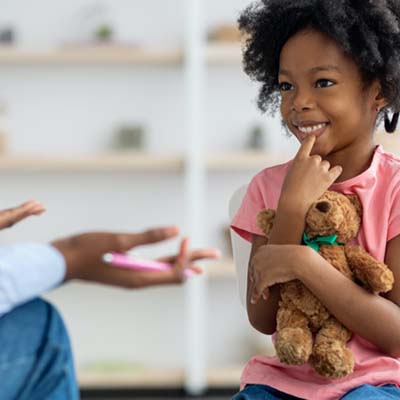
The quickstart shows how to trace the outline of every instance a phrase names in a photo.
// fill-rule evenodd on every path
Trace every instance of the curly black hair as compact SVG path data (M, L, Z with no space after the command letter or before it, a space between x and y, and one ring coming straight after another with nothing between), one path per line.
M261 83L257 106L264 112L275 113L279 106L280 100L278 78L280 52L286 41L300 30L310 27L326 34L337 42L340 47L357 62L365 88L378 77L382 88L382 94L389 104L380 112L377 123L385 119L385 130L392 133L396 128L400 109L400 0L261 0L253 3L244 10L238 20L240 29L246 38L243 53L244 70L252 79ZM392 120L388 116L389 110L394 113Z

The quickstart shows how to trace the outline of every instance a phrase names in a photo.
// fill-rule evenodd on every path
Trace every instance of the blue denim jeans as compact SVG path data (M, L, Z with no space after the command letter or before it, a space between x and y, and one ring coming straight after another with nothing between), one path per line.
M80 398L75 376L72 353L68 336L66 329L59 313L53 306L41 299L36 299L18 307L0 318L0 400L75 400Z
M400 389L393 385L388 385L377 387L369 385L363 385L352 390L343 396L340 400L389 400L400 399ZM262 385L248 385L240 392L235 395L231 400L274 400L278 399L289 400L298 400L300 398L286 394L268 386Z

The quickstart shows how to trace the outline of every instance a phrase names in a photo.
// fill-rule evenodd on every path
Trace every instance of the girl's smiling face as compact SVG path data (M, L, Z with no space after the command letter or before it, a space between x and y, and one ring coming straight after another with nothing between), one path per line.
M357 64L328 36L318 31L308 28L297 33L286 42L282 49L280 57L279 82L281 94L281 110L282 116L289 129L301 143L307 135L313 134L318 137L311 154L318 154L323 157L346 148L370 143L378 112L386 103L380 95L380 88L379 81L375 80L365 88Z

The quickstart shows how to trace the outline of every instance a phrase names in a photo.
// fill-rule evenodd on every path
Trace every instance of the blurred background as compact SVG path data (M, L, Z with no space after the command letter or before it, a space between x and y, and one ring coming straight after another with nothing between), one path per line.
M79 382L84 397L115 396L130 392L130 396L187 396L220 394L226 397L238 390L241 369L252 355L271 353L269 339L256 334L249 326L244 308L240 303L230 245L228 203L232 193L262 168L288 160L296 151L296 142L284 133L279 119L261 115L256 106L257 86L244 73L241 66L240 37L235 22L249 0L68 0L38 0L33 3L22 0L0 0L0 208L6 208L31 198L42 201L49 210L39 218L32 218L1 234L3 243L22 241L44 241L86 230L138 231L153 226L177 224L193 238L193 246L217 246L224 253L220 261L204 264L207 274L180 287L159 288L133 292L79 283L71 283L46 295L62 311L71 335ZM139 250L142 255L152 258L177 251L178 240ZM397 136L379 134L378 138L388 150L396 152L399 148Z

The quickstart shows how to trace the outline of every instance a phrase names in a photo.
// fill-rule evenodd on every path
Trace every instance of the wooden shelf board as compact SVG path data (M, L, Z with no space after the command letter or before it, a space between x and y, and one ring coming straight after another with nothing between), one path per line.
M70 45L56 48L33 49L8 46L0 46L0 64L25 65L56 64L129 64L145 65L149 64L160 65L183 65L184 59L184 54L181 48L163 48L151 47L127 46L115 44L117 45L78 45L74 46ZM241 59L241 51L240 44L208 43L205 47L205 54L207 62L211 64L230 64L232 63L240 65Z
M184 380L184 372L180 369L173 370L147 370L132 372L127 371L111 372L100 372L78 371L78 380L80 388L101 388L136 387L152 387L154 388L159 387L163 388L172 387L182 387Z
M231 366L215 368L209 368L207 371L207 378L208 386L212 388L213 387L238 387L239 390L240 378L244 367L244 363L243 365Z
M136 153L106 154L102 155L83 157L73 157L61 156L57 158L37 155L25 156L15 155L17 156L6 155L0 156L0 172L38 172L42 171L53 172L80 172L84 171L91 172L134 171L153 172L179 172L184 170L184 157L181 155L166 155L148 154L140 152ZM256 171L269 166L285 162L291 157L265 153L253 152L240 153L213 155L208 156L206 162L207 168L211 171L227 172L244 171Z
M178 172L184 170L184 155L147 154L142 152L118 153L93 156L77 157L61 156L57 158L38 155L0 155L0 171L72 171L119 171L128 170L169 172L174 171ZM283 163L291 159L291 155L278 154L254 151L256 152L246 152L211 154L207 156L206 161L207 168L211 171L224 172L231 172L249 170L257 171L270 166ZM384 145L384 149L400 156L400 141L396 139L394 141L382 139L377 141Z
M288 161L292 157L289 155L274 153L270 153L262 151L242 151L244 152L230 153L212 154L207 157L207 165L210 170L219 171L237 171L246 169L251 170L257 170Z
M207 61L211 64L234 64L241 65L242 58L242 54L241 47L240 43L217 43L209 42L206 47L206 55Z
M79 386L86 389L95 388L122 388L120 387L131 388L137 387L144 388L170 388L183 387L185 380L185 374L183 369L148 369L139 371L99 372L79 370L77 374L78 378ZM227 366L229 367L212 368L208 369L206 373L208 387L234 387L239 386L240 377L243 367L241 366Z
M178 65L182 63L182 51L175 49L147 49L131 47L91 46L81 46L79 47L70 47L64 48L35 50L14 48L15 47L0 47L0 64L20 64L24 65L39 64L140 64Z
M93 171L106 172L132 170L138 171L177 172L183 170L183 161L181 156L149 155L141 153L129 153L131 154L105 155L101 155L94 157L67 157L51 158L35 156L4 156L0 157L0 171L25 171L29 172L36 171L62 171L66 172L83 171Z

